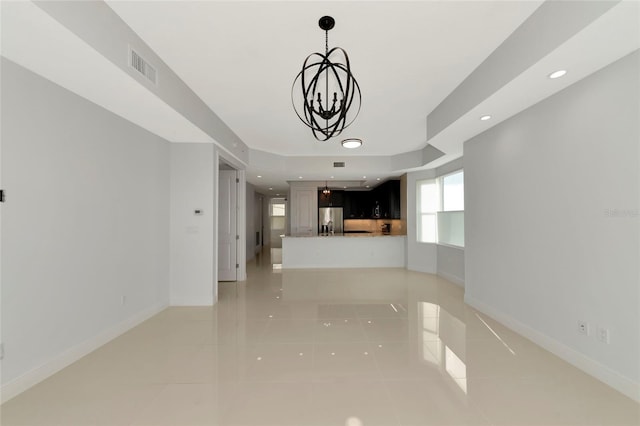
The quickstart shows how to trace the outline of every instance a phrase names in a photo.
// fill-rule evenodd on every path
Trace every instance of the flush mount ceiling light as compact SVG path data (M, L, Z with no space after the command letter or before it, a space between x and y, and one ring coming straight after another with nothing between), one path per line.
M330 16L323 16L319 21L320 28L325 31L325 53L313 53L305 59L302 69L295 78L292 89L292 101L294 109L301 121L311 129L315 138L320 141L326 141L333 137L338 135L353 122L359 113L361 104L361 94L359 86L351 71L349 58L345 50L339 47L328 49L328 33L335 25L335 20Z
M481 121L485 121L491 119L491 116L489 115L485 115L481 117L480 118Z
M341 143L344 148L353 149L360 147L362 145L362 141L361 139L353 138L342 140Z
M552 73L548 76L550 79L554 79L559 78L565 75L568 72L565 70L559 70Z

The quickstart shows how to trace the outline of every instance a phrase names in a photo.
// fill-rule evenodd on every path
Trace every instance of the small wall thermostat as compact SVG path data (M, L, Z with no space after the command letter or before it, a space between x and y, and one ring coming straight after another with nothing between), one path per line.
M194 209L194 214L197 215L203 215L203 211L200 209L196 209L195 211Z

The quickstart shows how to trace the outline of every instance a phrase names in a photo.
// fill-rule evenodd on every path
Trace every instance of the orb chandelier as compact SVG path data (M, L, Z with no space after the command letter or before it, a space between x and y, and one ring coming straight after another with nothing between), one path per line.
M330 196L331 192L327 185L327 182L325 182L325 186L323 190L322 191L323 196L326 198L328 198Z
M333 137L338 135L353 122L359 113L361 105L361 94L359 86L351 71L349 58L345 50L339 47L335 47L329 50L328 43L328 31L334 27L336 21L330 16L325 16L319 19L319 27L325 31L325 53L313 53L305 59L302 69L295 78L292 89L292 101L294 109L301 121L311 129L315 138L320 141L326 141Z

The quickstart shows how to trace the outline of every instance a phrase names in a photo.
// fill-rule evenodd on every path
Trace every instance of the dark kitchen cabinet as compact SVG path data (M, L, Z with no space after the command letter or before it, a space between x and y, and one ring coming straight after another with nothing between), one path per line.
M335 190L331 190L330 196L325 196L322 192L322 190L318 190L318 207L344 207L344 191Z
M375 218L400 219L401 214L400 207L400 180L390 180L369 191L344 191L344 218L349 219L361 218L368 219ZM380 215L376 215L376 204Z
M382 185L385 202L383 213L384 217L387 217L395 219L400 219L401 212L400 211L400 180L391 180L386 182Z
M369 191L344 191L344 219L352 218L351 219L365 218L367 219L371 217L371 204L369 196Z
M372 192L372 196L379 207L379 216L372 216L376 218L382 218L399 219L401 214L400 209L400 180L390 180L375 188Z

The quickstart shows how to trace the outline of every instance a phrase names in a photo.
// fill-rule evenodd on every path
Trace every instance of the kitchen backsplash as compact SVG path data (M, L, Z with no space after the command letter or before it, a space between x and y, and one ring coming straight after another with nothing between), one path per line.
M382 233L383 224L390 224L390 235L406 235L406 226L405 221L398 219L344 219L344 232L363 231L374 233Z

